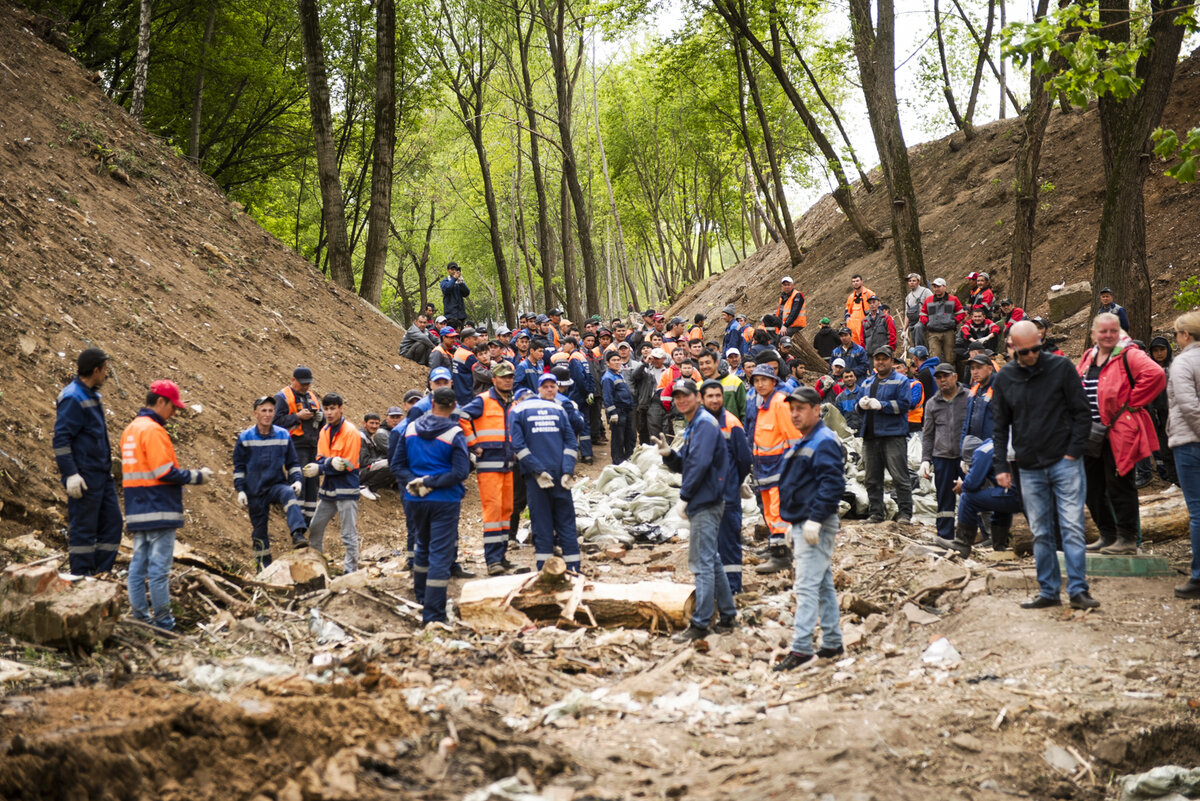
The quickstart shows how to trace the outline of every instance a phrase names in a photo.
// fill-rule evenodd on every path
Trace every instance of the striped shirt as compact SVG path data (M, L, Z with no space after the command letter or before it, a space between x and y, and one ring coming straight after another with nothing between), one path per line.
M1087 373L1082 380L1083 386L1089 405L1092 419L1094 423L1102 423L1099 411L1098 402L1098 386L1100 374L1100 368L1094 364L1089 367Z

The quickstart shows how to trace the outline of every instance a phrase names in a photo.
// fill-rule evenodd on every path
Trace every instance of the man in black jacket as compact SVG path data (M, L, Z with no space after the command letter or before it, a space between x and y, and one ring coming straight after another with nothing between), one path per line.
M994 451L993 460L997 485L1008 490L1014 483L1013 470L1008 458L1010 439L1019 469L1020 488L1033 537L1033 545L1040 594L1021 606L1034 609L1061 605L1060 594L1062 579L1056 552L1052 514L1057 510L1061 530L1071 606L1078 609L1096 608L1100 603L1091 597L1085 575L1084 503L1086 483L1082 458L1091 426L1090 408L1078 374L1069 359L1045 352L1037 327L1027 320L1013 324L1010 334L1014 357L993 379Z

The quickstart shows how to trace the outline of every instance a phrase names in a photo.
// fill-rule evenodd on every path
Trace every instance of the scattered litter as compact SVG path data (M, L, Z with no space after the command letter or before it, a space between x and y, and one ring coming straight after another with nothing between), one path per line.
M947 638L941 637L934 641L922 654L922 661L926 664L933 666L951 669L958 666L963 658Z
M314 607L310 610L309 629L316 639L318 644L323 644L341 642L351 639L342 627L332 621L322 618L319 610Z
M1175 801L1200 797L1200 767L1188 769L1180 766L1169 765L1156 767L1144 773L1121 776L1117 780L1121 788L1117 801L1143 801L1151 799L1161 799L1165 801Z

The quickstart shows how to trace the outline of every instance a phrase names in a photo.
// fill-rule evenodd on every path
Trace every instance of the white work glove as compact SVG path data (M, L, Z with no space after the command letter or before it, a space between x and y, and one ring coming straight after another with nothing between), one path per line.
M551 489L554 485L554 481L551 475L547 472L542 472L536 477L536 482L539 487L543 489Z
M871 403L872 399L864 396L865 397L860 398L857 405L860 410L867 410L871 408Z
M793 526L789 524L784 533L784 546L789 549L793 547Z
M754 497L754 493L752 487L748 484L743 483L740 489L740 497L743 499L751 499Z
M678 501L673 509L674 514L684 521L688 520L687 507L687 502L682 499Z
M333 457L330 462L331 469L337 472L344 472L349 469L350 463L345 459L341 457Z
M86 483L80 474L73 474L66 479L66 492L70 498L78 499L82 497L83 492L88 488Z
M316 462L306 464L302 469L302 475L306 478L316 477L319 473L319 466Z
M240 506L244 507L248 507L248 498L247 494L243 491L239 491L237 494L237 501Z
M380 458L369 464L368 471L374 471L384 469L388 467L388 463L387 459Z
M406 484L405 488L408 493L415 496L422 497L427 494L421 490L427 490L424 484L423 477L419 477L411 480Z
M618 421L618 416L614 414L609 417L608 420L610 425L616 425Z
M586 401L589 406L594 404L594 394L590 392L587 396Z
M869 408L873 410L877 411L882 409L882 402L876 398L869 398Z
M211 482L215 473L210 467L203 467L198 470L200 478L199 483L204 484Z
M291 489L298 499L301 495L303 488L302 481L296 481L291 484Z
M651 438L651 443L654 444L659 455L665 458L671 455L674 452L668 443L665 435L661 434Z
M932 469L929 461L922 461L918 470L918 474L923 478L928 479L932 478Z
M821 523L813 520L808 520L803 524L802 533L804 540L809 546L816 546L819 542Z
M576 478L571 475L564 474L559 481L563 489L570 490L576 483Z

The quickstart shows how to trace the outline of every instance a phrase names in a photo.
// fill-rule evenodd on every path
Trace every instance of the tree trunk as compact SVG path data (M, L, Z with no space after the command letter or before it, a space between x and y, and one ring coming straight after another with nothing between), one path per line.
M354 291L354 278L350 258L343 197L335 150L330 100L316 0L299 0L300 24L303 41L305 66L322 202L322 218L327 234L328 263L333 281L347 290Z
M200 137L204 87L206 72L206 55L214 34L217 7L217 3L213 1L208 15L197 61L196 73L193 89L193 103L189 135L188 158L194 163L198 163L200 158Z
M998 78L1000 86L999 119L1005 119L1006 115L1005 106L1005 101L1007 89L1007 73L1006 60L1001 58L1000 69ZM1000 6L1000 18L1001 30L1006 24L1006 15L1005 0L999 0ZM1014 100L1014 109L1020 115L1020 107ZM989 13L989 23L991 21L991 17ZM986 51L987 46L983 47ZM991 9L989 5L989 12Z
M891 221L899 287L905 286L907 274L915 273L925 278L917 202L898 112L895 88L894 53L894 8L892 0L878 0L877 28L871 21L871 0L850 0L851 18L854 42L870 124L881 160L881 167L891 201Z
M1120 303L1127 307L1133 337L1147 341L1151 334L1150 283L1145 243L1144 183L1148 175L1153 146L1149 136L1159 123L1168 97L1185 28L1176 24L1183 3L1151 2L1151 11L1155 14L1147 32L1149 44L1137 63L1136 74L1143 82L1140 92L1122 101L1107 95L1100 97L1101 148L1105 175L1105 192L1094 268L1093 287L1112 286ZM1105 9L1101 11L1102 36L1120 44L1129 42L1129 0L1106 0Z
M965 124L963 118L958 109L955 100L946 56L939 4L939 0L933 0L933 11L937 46L943 79L943 91L948 108L956 127L964 132L968 139L973 137L974 133L970 128L969 124ZM979 63L982 64L982 56Z
M602 137L598 104L598 92L595 69L595 55L593 54L592 64L593 92L592 102L597 144L601 162L601 169L605 184L616 231L616 249L620 275L629 293L629 298L636 308L640 308L636 287L630 276L624 234L609 171L607 158Z
M1010 288L1008 294L1019 308L1027 309L1035 226L1038 205L1039 185L1037 180L1040 162L1040 153L1053 103L1046 86L1049 77L1030 69L1030 101L1021 122L1023 137L1019 143L1014 162L1014 174L1015 214L1010 263ZM1035 21L1045 16L1048 8L1048 0L1039 0L1035 15Z
M571 199L564 162L564 169L560 181L560 223L567 311L569 319L578 322L582 315L582 309L575 257L573 223L571 213Z
M995 0L989 0L987 20L983 42L978 53L972 82L972 86L964 121L973 130L973 120L981 83L983 66L986 57L990 52L995 14ZM1002 79L1001 84L1002 99L1006 85L1003 78L1005 67L1002 59L1001 70ZM1000 115L1003 119L1003 107ZM1003 98L1000 105L1003 106ZM1021 109L1017 109L1018 115Z
M790 264L794 266L800 263L803 257L797 242L793 220L788 207L782 177L782 169L774 147L774 142L770 129L770 122L763 103L753 68L740 36L735 36L735 45L738 59L745 70L747 81L763 137L764 148L767 155L784 230L784 241L789 253Z
M359 295L373 305L379 306L387 257L395 142L396 106L394 63L395 57L395 0L376 0L376 83L374 119L374 141L371 180L371 200L367 217L368 231Z
M750 28L747 9L743 0L713 0L713 7L734 32L738 32L749 41L757 53L770 68L817 146L836 180L837 185L832 194L848 221L869 250L877 250L881 245L880 234L866 221L853 197L851 186L839 157L792 81L782 57L778 26L773 23L771 28L772 44L770 51Z
M555 90L558 110L557 119L563 156L563 171L574 209L585 287L587 315L600 314L599 295L597 281L598 269L591 234L591 220L579 175L571 127L571 115L573 96L573 85L570 79L567 61L565 33L565 16L567 0L554 0L555 12L553 19L545 0L539 0L542 21L546 28L555 81Z
M143 115L148 74L148 67L150 56L150 47L152 8L151 0L141 0L135 72L130 112L131 116L140 123Z

